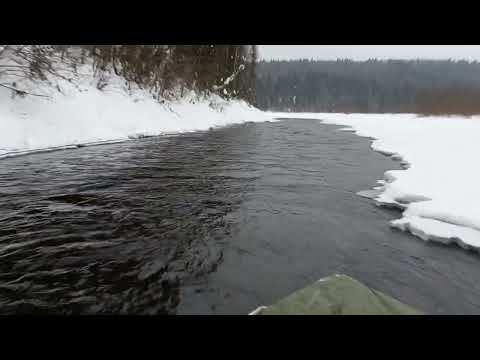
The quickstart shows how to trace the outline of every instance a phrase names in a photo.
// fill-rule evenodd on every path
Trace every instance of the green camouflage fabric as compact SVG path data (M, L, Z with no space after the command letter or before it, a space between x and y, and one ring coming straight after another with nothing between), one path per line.
M380 292L369 288L352 278L345 275L334 275L322 279L311 285L294 293L271 306L259 308L250 314L253 315L421 315L421 312L396 300L391 297Z

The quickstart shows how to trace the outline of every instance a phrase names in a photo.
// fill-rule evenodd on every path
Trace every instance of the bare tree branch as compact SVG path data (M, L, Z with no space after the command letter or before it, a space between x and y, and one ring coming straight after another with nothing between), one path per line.
M11 90L15 92L16 94L24 96L24 95L28 95L40 97L50 98L51 97L46 95L36 94L30 93L25 91L14 88L4 84L0 83L0 86Z

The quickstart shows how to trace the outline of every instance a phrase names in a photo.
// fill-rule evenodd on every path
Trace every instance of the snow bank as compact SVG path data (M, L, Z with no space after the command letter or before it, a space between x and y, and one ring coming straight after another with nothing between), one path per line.
M375 198L379 203L395 206L404 209L401 219L392 221L391 225L404 231L408 231L425 240L437 240L445 243L456 242L463 247L480 249L480 117L423 117L413 114L350 114L320 113L270 113L275 117L313 119L318 119L325 123L348 126L341 130L354 131L359 135L374 138L372 145L373 149L403 161L407 168L403 170L386 171L384 180L379 181Z
M138 137L208 129L214 127L250 121L259 121L272 120L268 115L242 101L226 101L215 95L205 98L199 98L192 93L178 101L166 101L162 104L155 100L149 92L139 89L129 89L122 78L110 74L109 85L100 91L96 86L98 80L94 79L89 66L83 66L74 85L66 80L60 80L54 88L42 87L34 89L28 88L32 93L48 94L49 98L32 96L13 96L12 91L0 87L0 157L11 156L33 151L125 140ZM61 92L55 89L57 85Z

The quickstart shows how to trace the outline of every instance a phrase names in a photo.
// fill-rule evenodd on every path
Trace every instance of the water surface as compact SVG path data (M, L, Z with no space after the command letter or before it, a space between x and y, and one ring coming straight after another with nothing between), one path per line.
M435 313L480 313L480 256L457 248L428 243L389 228L388 221L400 215L395 211L379 208L371 201L356 195L358 191L371 188L387 169L400 168L400 164L371 150L369 140L313 120L284 120L279 122L236 125L206 132L142 139L130 142L37 154L0 160L0 313L125 314L245 314L259 306L272 303L322 277L335 273L344 273L424 311Z

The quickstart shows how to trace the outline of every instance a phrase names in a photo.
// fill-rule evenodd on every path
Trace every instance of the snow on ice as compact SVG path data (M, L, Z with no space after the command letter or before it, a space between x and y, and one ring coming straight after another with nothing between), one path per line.
M457 242L461 247L480 249L480 117L424 117L413 114L346 114L324 113L270 113L276 118L287 118L317 119L329 124L345 125L344 131L353 131L358 135L373 138L372 148L403 162L407 169L387 171L384 178L375 189L373 198L380 203L404 209L401 218L391 222L392 226L411 233L425 240L436 240L444 243Z

